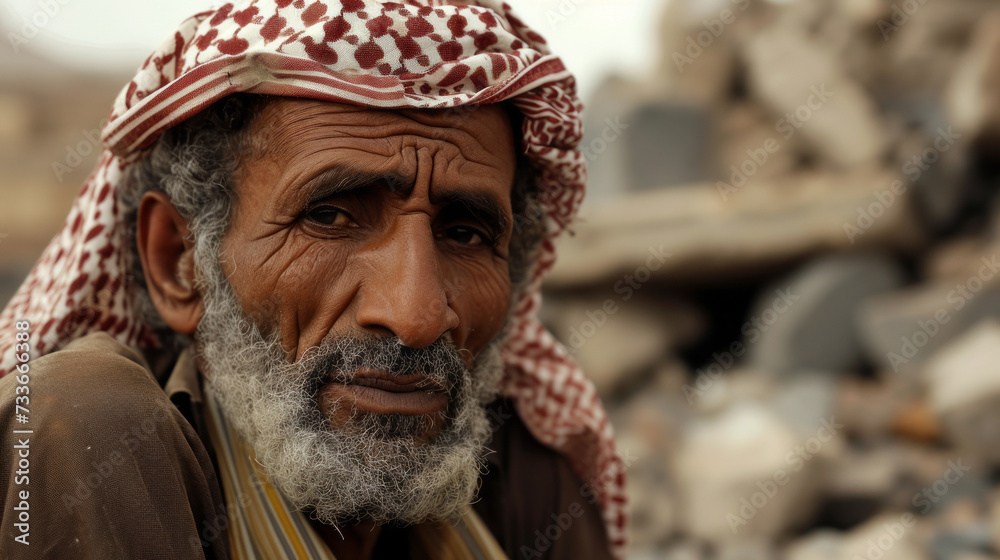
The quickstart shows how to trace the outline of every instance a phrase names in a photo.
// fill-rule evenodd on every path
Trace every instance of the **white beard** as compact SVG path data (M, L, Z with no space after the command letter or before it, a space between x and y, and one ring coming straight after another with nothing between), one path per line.
M216 259L198 266L207 277L203 283L205 314L194 336L212 387L227 418L254 450L270 481L298 508L308 510L321 523L334 524L356 519L371 519L378 523L397 521L412 524L435 520L454 520L468 508L476 492L486 444L491 434L485 406L497 396L502 369L499 338L481 352L472 370L466 368L455 346L447 339L423 349L407 349L395 338L381 340L374 337L329 337L294 363L289 363L276 333L266 336L246 317ZM332 430L317 401L316 389L333 376L346 377L361 367L389 371L418 366L452 389L442 431L427 442L417 441L430 420L426 417L378 414L353 415L341 429Z

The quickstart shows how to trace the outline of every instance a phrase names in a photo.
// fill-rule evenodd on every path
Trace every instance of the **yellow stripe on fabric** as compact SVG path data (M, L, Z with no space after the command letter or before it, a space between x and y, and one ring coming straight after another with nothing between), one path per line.
M248 526L248 532L257 552L263 553L267 557L274 557L278 559L276 547L271 546L271 538L261 538L270 535L271 531L270 524L261 520L262 514L260 501L255 488L248 484L248 478L244 463L239 456L245 451L241 449L237 441L233 441L235 459L233 465L238 487L250 503L251 507L244 507L245 502L241 500L239 504Z
M496 540L492 533L485 525L472 508L463 517L463 521L469 533L475 541L485 558L492 560L508 560L507 556Z
M250 533L242 506L242 501L236 498L243 495L242 489L238 488L239 480L233 469L234 458L232 454L232 448L224 433L224 428L220 425L221 415L217 409L215 400L209 392L206 401L205 413L211 439L216 450L216 458L219 465L223 487L226 494L227 512L230 522L230 546L234 560L254 559L256 555L253 550L250 540Z
M228 507L232 529L230 541L233 557L238 560L291 559L283 544L282 536L268 517L270 510L260 492L260 485L253 484L257 479L251 463L250 449L228 423L212 396L207 407L213 440L216 444L217 454L224 486L227 490Z
M289 552L305 552L296 550L287 537L286 527L281 526L277 513L271 506L270 499L266 494L262 495L261 490L266 491L266 486L257 474L251 449L230 426L230 436L235 448L239 450L239 455L236 460L236 468L241 484L246 487L255 507L245 508L251 527L251 536L264 558L293 560L297 558L309 558L306 556L290 556Z
M269 505L276 515L285 535L288 539L289 543L295 551L297 558L310 558L312 555L308 553L305 545L302 541L302 537L294 526L284 505L277 495L275 489L261 477L258 471L258 477L261 482L268 499Z
M285 536L290 539L297 552L299 558L306 558L318 560L337 560L333 554L311 526L307 517L300 511L291 507L286 500L269 482L263 474L257 471L260 483L266 493L271 506L285 530ZM291 540L294 535L295 540Z

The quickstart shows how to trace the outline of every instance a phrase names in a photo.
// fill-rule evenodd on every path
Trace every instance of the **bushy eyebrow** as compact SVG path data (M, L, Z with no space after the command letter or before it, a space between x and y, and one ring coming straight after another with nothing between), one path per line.
M310 180L302 187L308 202L312 204L333 196L341 196L357 190L378 187L386 188L391 192L402 190L404 195L413 189L413 180L396 173L373 173L361 171L344 166L337 166L326 170Z
M446 207L450 206L462 208L491 228L495 235L501 235L506 232L510 222L503 204L492 195L480 192L455 191L433 198L432 202Z
M414 187L414 179L395 173L374 173L356 170L346 166L337 166L326 170L307 182L303 188L310 206L329 197L340 196L364 189L375 188L386 188L388 192L404 198L410 195ZM451 191L432 197L431 202L437 205L461 208L494 229L498 235L506 232L510 222L505 206L502 201L489 192L464 191Z

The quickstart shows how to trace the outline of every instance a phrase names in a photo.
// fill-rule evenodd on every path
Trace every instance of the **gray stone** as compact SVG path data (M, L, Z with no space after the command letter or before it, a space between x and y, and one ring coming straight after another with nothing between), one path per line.
M956 555L948 558L948 560L997 560L998 558L996 555L984 552L959 551Z
M871 449L848 448L841 456L832 459L828 471L824 492L827 496L835 498L859 498L875 500L883 500L889 498L896 486L902 473L901 457L896 448L883 446Z
M841 553L844 546L844 538L842 533L830 530L822 530L807 535L795 541L789 545L784 556L785 560L842 560L846 559Z
M769 403L775 392L775 383L773 377L761 371L741 368L737 368L729 373L724 373L720 370L706 366L697 370L698 374L693 378L691 383L685 387L684 394L689 404L693 405L698 412L707 415L715 414L741 402L750 400L759 403Z
M860 329L867 357L882 368L896 372L914 372L939 349L980 321L1000 315L1000 275L996 275L984 282L973 268L972 275L961 279L944 279L907 289L874 296L862 304L859 315ZM981 254L975 261L980 267L984 267Z
M848 533L845 537L839 558L853 559L857 556L864 558L880 557L880 560L929 560L927 555L920 547L915 530L917 519L915 514L903 513L883 514Z
M933 116L924 117L926 122L919 123L919 129L901 135L896 144L896 163L906 177L906 187L913 190L914 198L924 222L935 231L944 230L953 223L969 196L969 190L965 177L969 163L968 146L972 137L953 128L936 105L928 103L913 109Z
M1000 465L1000 448L997 444L997 435L1000 431L1000 323L987 319L937 352L926 364L925 374L932 408L941 418L949 439L960 449L962 458L980 465Z
M744 331L750 366L779 374L786 374L805 369L838 372L846 371L858 365L862 357L862 349L857 330L857 312L866 299L897 287L902 283L903 276L896 264L889 259L876 255L836 255L818 259L806 265L792 276L763 291L752 312L749 326Z
M630 399L623 405L611 411L612 422L615 427L618 450L627 465L627 490L630 512L630 544L639 549L654 548L668 541L678 528L677 496L674 481L669 475L670 458L677 449L681 430L691 412L676 394L670 395L654 390L647 390Z
M986 553L990 551L991 544L989 526L985 523L975 523L960 530L956 530L939 533L932 540L929 547L932 560L951 560L963 553Z
M724 104L730 96L736 69L736 46L729 33L722 33L706 48L694 49L689 39L696 39L698 33L704 30L704 19L713 15L703 2L678 1L666 3L659 24L659 58L653 78L658 81L664 98L676 101L691 101L719 106ZM689 54L699 54L694 59Z
M629 469L627 495L629 500L630 522L630 546L635 546L639 549L659 545L669 540L678 528L677 517L678 517L676 492L670 483L665 469L666 463L657 464L647 461L642 464L634 465Z
M662 560L664 556L665 551L653 548L644 548L632 546L629 546L626 552L626 560Z
M814 455L796 456L796 449L801 447L802 439L762 404L745 402L733 406L713 417L697 421L688 428L674 464L674 470L681 496L680 512L687 535L713 542L738 541L748 539L772 539L807 520L816 502L822 459Z
M702 546L693 542L682 542L669 547L659 558L663 560L704 560L706 555Z
M968 41L975 27L989 11L997 7L992 0L957 0L946 3L930 2L918 2L917 12L898 14L904 8L900 2L887 2L886 10L878 22L879 40L888 50L888 56L881 68L883 88L901 96L911 96L917 93L940 97L953 78L960 58L966 49ZM894 3L899 10L889 10Z
M832 164L846 169L872 162L884 155L887 140L878 111L865 90L846 75L835 56L807 37L800 28L776 26L754 34L742 52L747 62L750 86L754 94L777 118L785 118L788 133L801 134L809 140L815 152Z
M711 121L708 112L700 106L677 104L642 105L627 117L628 128L623 132L627 157L628 184L630 190L645 190L707 181L710 161L709 148Z
M620 294L609 292L608 297L588 296L575 298L563 297L547 297L542 319L564 343L572 356L578 360L586 373L594 382L600 394L610 395L636 381L637 377L652 370L671 349L690 343L697 338L704 327L704 320L699 311L689 304L673 300L665 300L639 295L624 302Z
M768 404L772 410L803 438L813 437L824 425L824 421L835 420L836 391L837 381L834 375L817 372L800 371L793 377L775 384L774 395Z
M724 543L717 548L714 560L778 560L779 556L772 543L764 541L740 541L742 542Z
M923 519L935 522L933 529L954 529L968 525L971 517L968 513L969 503L978 503L988 494L991 484L987 477L987 471L974 465L964 451L951 448L937 448L929 446L905 445L897 448L903 473L898 488L890 502L893 507L905 508L917 514Z
M950 487L948 494L961 494L956 498L946 501L943 508L929 519L931 527L936 536L942 534L957 534L964 535L964 539L975 541L990 549L987 506L983 499L983 492L968 493L968 484L964 489L960 481L954 487ZM977 478L974 472L971 477ZM953 488L957 491L952 492Z
M680 442L684 426L694 418L694 410L685 404L680 394L667 394L651 386L608 411L615 429L619 448L629 456L638 458L636 464L640 465L650 461L662 470L667 464L667 459L676 452Z
M733 184L740 182L740 175L753 168L753 181L758 182L779 179L795 170L804 151L799 136L786 139L776 130L775 119L754 102L738 102L717 111L718 117L716 126L713 176ZM761 154L762 149L769 152L764 160Z
M637 90L636 84L628 79L615 75L610 75L601 82L592 94L587 103L587 110L583 112L584 138L581 144L586 150L588 173L588 197L597 200L619 196L626 191L628 176L625 142L619 136L612 142L608 142L603 139L594 144L610 122L627 117L642 101L643 97ZM596 149L601 147L603 141L603 148L599 153Z
M965 53L955 69L947 93L947 104L949 112L957 129L971 136L987 133L994 134L1000 133L1000 102L995 94L995 85L1000 78L1000 10L981 18L976 28L970 48Z
M630 545L626 555L627 560L706 560L709 558L705 552L703 546L697 543L690 541L683 541L674 543L667 547L638 547Z
M906 192L874 219L865 218L866 210L879 203L875 196L898 179L894 173L859 169L845 174L819 173L792 174L779 180L755 182L739 188L717 184L703 184L633 193L616 200L584 205L572 236L564 235L556 242L560 258L546 280L549 287L580 287L602 282L624 289L626 277L699 284L735 276L757 277L774 271L778 265L821 252L875 248L906 250L918 248L924 237ZM659 259L660 251L670 256Z

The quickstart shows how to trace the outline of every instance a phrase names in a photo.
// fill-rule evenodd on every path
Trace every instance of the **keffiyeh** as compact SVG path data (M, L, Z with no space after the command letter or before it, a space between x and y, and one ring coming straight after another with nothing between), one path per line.
M29 320L34 357L49 353L90 332L106 331L128 346L149 347L159 343L130 301L126 233L116 191L126 169L164 130L196 114L224 96L238 92L300 97L389 109L463 107L509 100L523 114L522 147L538 169L539 198L548 218L548 231L529 286L516 306L512 331L504 349L505 375L502 388L536 438L566 455L587 485L580 496L598 494L613 551L623 557L626 521L623 463L615 451L611 427L593 386L537 318L542 278L555 262L554 238L569 225L583 197L585 185L585 158L576 148L581 139L580 102L576 96L574 79L540 37L513 14L508 4L492 0L450 4L437 1L375 2L371 0L241 0L191 17L147 59L116 100L103 135L104 149L97 167L80 192L65 223L0 317L0 372L8 372L14 367L14 321Z

